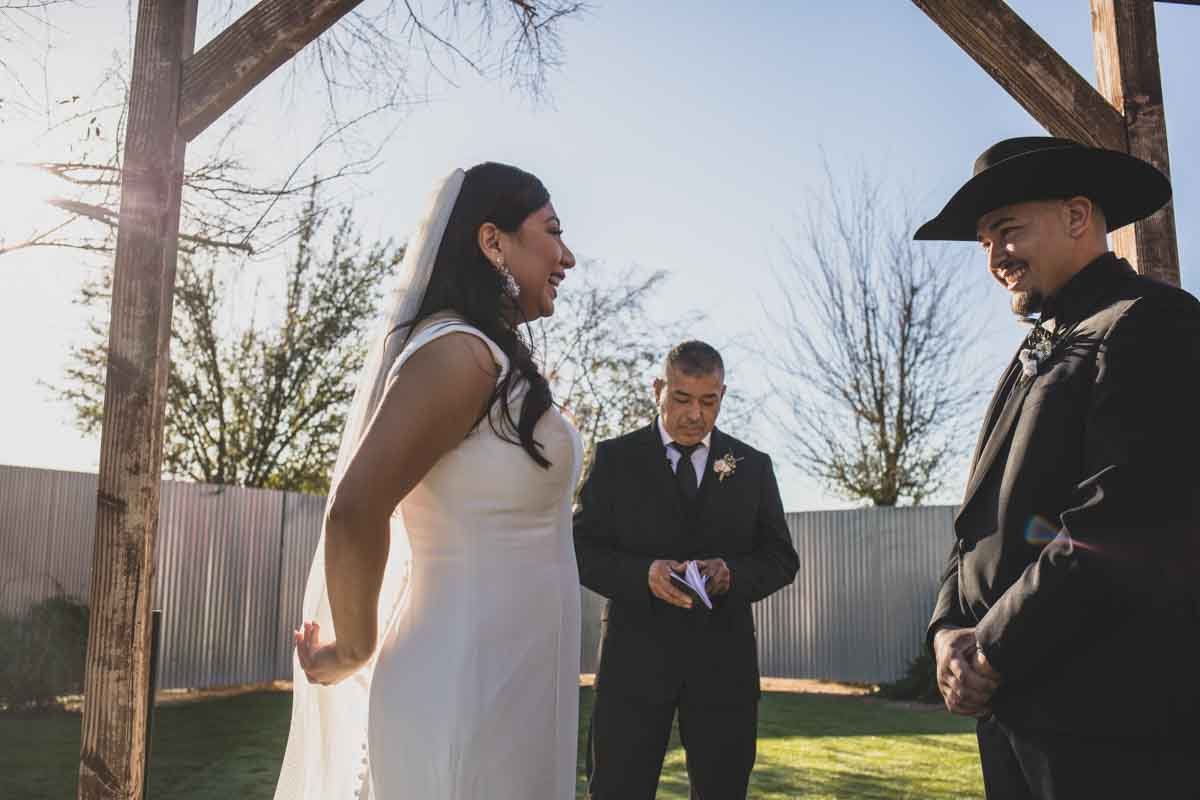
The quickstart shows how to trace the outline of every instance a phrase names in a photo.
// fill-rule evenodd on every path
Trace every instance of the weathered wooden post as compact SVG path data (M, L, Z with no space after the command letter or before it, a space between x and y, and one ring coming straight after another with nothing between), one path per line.
M1161 78L1158 54L1154 4L1149 0L1091 0L1094 50L1100 91L1122 117L1128 152L1153 164L1166 174L1170 174ZM1173 205L1169 204L1152 215L1116 232L1113 237L1114 250L1129 260L1139 271L1179 285L1179 263Z
M1096 90L1002 0L912 0L1051 133L1101 147L1125 151L1148 161L1170 175L1154 17L1153 0L1090 0L1094 42L1100 90ZM1172 203L1148 218L1113 234L1113 251L1130 261L1138 271L1177 285L1181 282Z
M113 286L91 589L78 792L80 800L137 800L143 796L151 630L150 602L153 583L170 333L185 145L268 75L362 0L263 0L193 56L198 0L140 0L138 8Z
M177 126L183 60L191 53L194 41L197 0L141 0L138 9L113 287L90 600L90 618L85 679L78 797L82 800L142 797L149 670L151 589L153 580L170 327L185 145Z

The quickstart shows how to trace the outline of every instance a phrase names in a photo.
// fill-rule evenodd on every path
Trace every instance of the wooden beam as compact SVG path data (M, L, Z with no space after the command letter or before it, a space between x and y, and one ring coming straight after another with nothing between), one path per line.
M1126 150L1125 130L1121 115L1071 66L1002 0L913 0L922 10L975 60L1041 124L1053 134L1096 146Z
M1146 0L1091 0L1094 51L1100 91L1122 116L1129 153L1153 164L1165 174L1170 174L1164 109L1153 3ZM1146 219L1116 231L1112 237L1113 250L1128 260L1139 272L1176 285L1180 284L1179 262L1173 204L1169 204Z
M79 800L136 800L142 797L150 649L150 603L155 561L164 414L169 363L168 352L185 143L176 130L182 62L194 46L197 0L143 0L139 1L121 187L121 201L115 259L90 599L90 618L84 693L78 793Z
M358 0L261 0L255 6L184 63L179 122L180 132L186 141L192 140L270 74L362 1Z

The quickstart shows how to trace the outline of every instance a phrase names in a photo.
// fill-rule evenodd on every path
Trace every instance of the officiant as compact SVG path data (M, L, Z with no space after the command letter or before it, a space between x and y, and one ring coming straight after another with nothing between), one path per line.
M721 354L704 342L688 341L671 349L653 386L659 416L649 426L599 444L574 517L574 536L581 583L607 598L588 748L588 797L594 800L653 800L676 712L693 798L700 800L744 799L755 758L759 688L756 635L750 606L793 581L798 567L770 457L714 427L726 392ZM695 562L712 610L670 576L684 577L689 562Z
M1188 292L1143 276L1109 250L1105 234L1154 213L1170 199L1170 184L1156 167L1127 154L1051 137L1025 137L1000 141L977 158L973 174L937 216L918 229L916 239L978 242L991 275L1008 292L1011 308L1032 326L1000 380L983 423L928 634L947 708L975 718L987 797L1034 799L1199 797L1195 769L1200 692L1200 603L1197 596L1200 513L1200 303Z

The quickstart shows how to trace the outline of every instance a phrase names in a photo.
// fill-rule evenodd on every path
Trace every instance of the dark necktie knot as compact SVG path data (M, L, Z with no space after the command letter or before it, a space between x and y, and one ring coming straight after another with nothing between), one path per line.
M697 449L702 446L702 443L698 443L690 445L686 445L673 441L669 445L684 457L690 458Z

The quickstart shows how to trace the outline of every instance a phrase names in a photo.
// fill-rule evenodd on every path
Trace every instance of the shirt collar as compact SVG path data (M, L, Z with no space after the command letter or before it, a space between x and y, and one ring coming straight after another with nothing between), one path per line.
M1099 298L1107 295L1111 286L1117 279L1135 274L1128 262L1109 251L1087 264L1052 296L1044 301L1041 316L1043 320L1054 319L1060 328L1073 324L1089 314Z
M661 417L657 417L656 422L664 447L669 447L674 440L672 438L665 429L662 422ZM711 441L712 433L711 431L700 441L700 446L707 449L711 446Z

